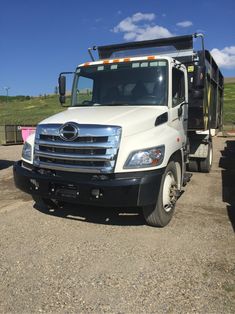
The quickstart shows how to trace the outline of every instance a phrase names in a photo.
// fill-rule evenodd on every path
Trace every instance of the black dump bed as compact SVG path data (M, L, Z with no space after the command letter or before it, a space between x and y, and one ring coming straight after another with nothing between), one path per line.
M139 56L152 55L165 55L170 56L184 64L188 71L188 89L189 95L188 128L192 130L207 130L208 128L217 129L221 128L222 124L223 92L223 77L216 63L208 50L204 50L204 40L201 34L195 34L189 35L152 40L124 43L115 45L103 46L98 46L99 59L110 59ZM199 86L195 86L195 77L198 73L197 68L203 69L205 79L203 85ZM201 37L202 43L202 50L195 50L194 45L196 37L199 41L199 37Z
M98 48L99 58L102 59L117 58L135 56L152 55L157 54L161 54L165 53L166 54L175 52L190 51L192 54L193 43L193 39L192 35L186 35L184 36L180 36L160 39L132 42L118 44L106 46L99 46Z

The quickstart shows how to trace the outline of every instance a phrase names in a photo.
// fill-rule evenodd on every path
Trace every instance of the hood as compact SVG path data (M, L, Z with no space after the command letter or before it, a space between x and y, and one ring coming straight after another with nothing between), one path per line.
M42 124L63 124L67 122L75 122L79 124L87 124L106 125L121 126L123 136L127 136L135 134L141 132L145 131L154 127L154 124L157 117L166 111L167 107L163 106L160 107L146 106L94 106L92 107L73 107L69 108L65 111L52 116L39 123Z

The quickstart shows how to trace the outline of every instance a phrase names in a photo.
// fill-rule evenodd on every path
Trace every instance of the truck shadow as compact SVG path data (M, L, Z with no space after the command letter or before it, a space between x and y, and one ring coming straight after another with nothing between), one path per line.
M228 216L233 228L233 229L235 233L235 140L228 140L227 142L226 140L226 145L221 153L222 157L220 159L219 163L219 167L223 169L221 172L222 178L222 194L223 202L224 202L228 203L227 208L227 212Z
M13 165L15 161L5 160L0 160L0 170L2 170L10 167L13 166Z
M65 203L61 207L49 209L41 204L35 203L34 206L35 209L45 214L62 218L81 221L98 224L112 225L121 226L136 226L145 225L145 221L143 216L141 210L134 209L130 208L126 209L108 208L97 207L93 206L69 204Z

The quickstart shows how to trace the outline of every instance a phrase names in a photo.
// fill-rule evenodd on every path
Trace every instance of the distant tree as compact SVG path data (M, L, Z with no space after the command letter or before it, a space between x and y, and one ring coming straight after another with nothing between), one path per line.
M58 95L58 86L55 86L54 90L54 94Z

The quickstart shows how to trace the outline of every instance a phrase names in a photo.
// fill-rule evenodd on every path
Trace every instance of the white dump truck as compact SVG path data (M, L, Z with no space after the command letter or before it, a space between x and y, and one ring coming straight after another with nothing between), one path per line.
M210 172L213 157L212 136L221 128L222 122L223 92L223 77L209 51L204 49L204 39L202 33L184 36L96 47L92 48L98 50L99 60L94 60L92 49L88 49L93 61L80 64L73 73L73 83L70 103L67 110L46 119L38 124L35 135L29 137L23 147L22 159L14 165L14 178L16 186L47 206L54 206L59 203L67 202L105 207L134 208L142 209L147 224L162 227L168 224L172 217L178 197L189 178L187 171ZM62 72L59 77L60 103L66 104L66 76L70 72ZM199 42L202 48L195 52L194 41Z

